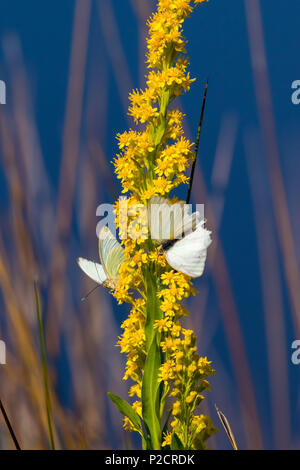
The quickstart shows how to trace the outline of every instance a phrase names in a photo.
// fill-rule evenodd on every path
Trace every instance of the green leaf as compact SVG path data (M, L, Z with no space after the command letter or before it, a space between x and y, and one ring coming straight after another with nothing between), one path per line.
M161 355L159 345L155 336L148 352L145 364L142 388L143 419L151 437L152 447L153 450L160 450L161 446L161 436L159 416L159 393L158 393L160 385L158 381L158 371L161 364Z
M165 133L166 123L165 118L161 116L160 115L158 122L159 120L159 124L157 129L156 130L155 136L154 145L157 146L160 144L163 137Z
M147 314L145 327L146 343L146 348L148 352L155 337L157 340L158 345L159 343L159 339L158 335L157 330L154 329L154 321L162 319L162 312L160 308L160 301L157 296L157 286L156 284L155 273L152 278L152 275L149 268L145 271L145 278L147 287L146 292L147 301L146 308L146 314Z
M171 446L171 450L180 450L184 449L184 447L181 441L175 432L174 434L173 432Z
M170 96L170 91L166 89L162 95L160 105L160 113L163 118L166 118L167 112Z
M115 405L119 412L128 418L129 418L133 425L140 431L142 431L141 423L140 418L137 413L133 410L132 406L126 402L126 401L114 394L108 391L108 395L111 400Z

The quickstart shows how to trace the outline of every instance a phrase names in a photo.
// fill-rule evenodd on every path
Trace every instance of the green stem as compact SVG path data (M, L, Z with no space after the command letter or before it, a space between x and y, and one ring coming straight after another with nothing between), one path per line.
M157 329L154 329L154 322L162 318L162 313L160 309L160 303L157 294L157 281L154 269L151 263L145 271L146 292L147 296L146 313L147 314L145 327L146 341L146 347L147 355L144 370L142 389L142 406L143 418L149 437L147 450L161 450L160 395L160 385L158 381L158 375L162 362L162 356L160 346L160 334Z
M165 407L166 398L169 392L170 388L169 386L165 386L165 389L161 399L160 406L160 418L162 419Z

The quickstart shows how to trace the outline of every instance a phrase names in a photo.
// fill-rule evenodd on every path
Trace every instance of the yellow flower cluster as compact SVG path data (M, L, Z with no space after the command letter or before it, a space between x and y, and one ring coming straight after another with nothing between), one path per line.
M149 19L148 24L150 35L147 40L148 50L147 60L149 67L163 69L167 58L170 56L174 61L178 53L184 53L185 51L186 40L182 37L182 24L186 17L190 15L193 9L190 0L160 0L158 3L158 11ZM202 3L207 0L194 0L195 5L196 4Z
M171 424L172 428L176 430L176 434L187 448L197 448L200 439L199 434L203 437L205 427L208 438L215 430L208 418L202 419L204 428L194 425L198 417L194 415L194 410L198 408L203 398L202 392L209 389L209 384L206 378L214 374L214 370L206 358L202 358L197 354L196 341L193 331L184 329L179 322L180 317L187 314L186 309L179 303L185 298L196 293L188 277L183 274L169 270L161 275L162 288L158 295L162 299L161 307L165 315L153 325L161 332L161 346L166 358L160 369L159 379L169 391L169 396L177 398L172 407L172 414L174 418ZM168 432L162 445L167 446L172 438L172 433Z
M136 123L146 124L143 133L131 130L117 135L120 153L114 161L116 175L122 181L123 193L131 192L138 200L145 202L155 195L161 195L168 196L171 190L183 183L189 182L184 172L193 160L193 155L190 142L182 137L182 123L183 115L177 110L169 110L168 106L174 99L182 93L189 90L190 86L194 79L190 78L187 68L189 64L187 58L182 55L185 51L185 41L182 36L182 24L185 18L192 12L193 8L190 0L158 1L158 10L148 22L150 34L148 40L148 66L154 69L149 72L147 79L147 86L145 90L135 90L129 95L130 102L129 115L133 117ZM193 3L201 3L205 0L200 0ZM168 144L171 139L174 143Z
M171 428L164 437L163 446L170 446L174 432L186 448L203 448L206 440L215 430L208 417L194 414L203 398L202 392L210 388L206 378L215 373L206 358L201 358L197 355L193 331L184 329L179 320L188 313L182 304L183 300L196 293L189 277L170 268L156 243L151 239L147 229L147 205L152 196L161 195L167 198L174 188L189 181L185 172L193 160L192 144L183 135L182 123L184 116L178 109L168 109L171 102L182 93L188 90L193 81L187 70L189 63L184 55L186 42L182 35L182 23L196 5L207 0L159 0L157 11L148 22L149 29L147 62L150 69L146 82L146 90L134 90L130 95L129 115L133 117L135 123L144 125L144 131L131 130L117 135L120 153L114 161L116 175L121 180L123 191L129 198L118 201L115 206L117 224L124 247L125 261L120 268L118 286L113 294L119 303L126 302L132 305L129 316L122 326L124 330L118 342L121 351L128 356L124 378L133 381L129 395L139 398L132 406L138 415L142 417L142 394L143 374L147 353L147 341L145 332L147 319L147 271L154 278L155 294L160 314L153 323L153 331L158 335L163 361L159 371L158 379L163 389L163 397L161 401L162 417L165 403L168 396L174 397ZM137 430L127 416L124 420L124 429ZM142 207L146 208L143 214Z
M141 375L141 371L144 364L145 356L145 335L144 331L145 317L145 301L142 299L136 299L134 302L129 316L121 326L124 330L123 334L119 339L117 345L121 347L121 352L127 354L127 358L126 371L124 376L124 380L130 378L137 383L131 390L138 396L140 396L140 389L142 377Z

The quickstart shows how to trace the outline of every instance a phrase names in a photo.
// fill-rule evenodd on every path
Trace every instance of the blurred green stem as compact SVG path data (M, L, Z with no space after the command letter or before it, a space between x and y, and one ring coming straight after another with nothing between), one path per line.
M49 378L48 373L47 360L45 340L43 324L41 304L40 293L38 284L35 280L34 285L37 317L40 343L41 354L41 358L43 373L45 399L47 418L49 437L49 442L51 450L55 450L54 437L53 435L52 412L50 395L49 386Z

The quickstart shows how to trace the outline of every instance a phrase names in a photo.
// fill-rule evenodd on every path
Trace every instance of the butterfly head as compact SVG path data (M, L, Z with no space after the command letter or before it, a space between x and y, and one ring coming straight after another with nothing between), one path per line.
M104 281L103 286L104 287L110 290L116 291L115 290L117 289L118 285L118 281L115 279L108 279Z

